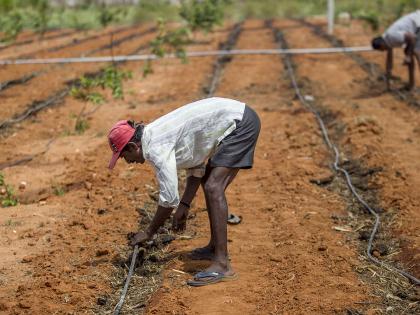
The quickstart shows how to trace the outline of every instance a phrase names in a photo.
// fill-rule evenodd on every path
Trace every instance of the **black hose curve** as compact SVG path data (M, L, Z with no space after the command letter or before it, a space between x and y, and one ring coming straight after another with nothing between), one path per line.
M366 251L367 257L376 264L388 270L396 272L411 280L416 285L420 285L420 280L414 276L407 272L385 263L372 256L371 252L372 250L372 244L380 224L380 216L357 192L352 183L351 177L346 170L339 166L340 157L340 153L336 145L332 143L328 134L328 131L320 115L315 108L314 108L305 100L297 83L292 64L290 55L285 55L283 59L286 65L288 74L290 78L297 97L303 106L308 110L314 114L318 122L320 128L322 132L323 138L329 150L333 152L334 156L334 161L333 168L336 172L340 172L345 176L346 182L351 192L356 198L369 212L369 213L375 217L375 221L368 243ZM283 35L280 30L275 30L276 39L282 47L280 48L287 48L287 46Z

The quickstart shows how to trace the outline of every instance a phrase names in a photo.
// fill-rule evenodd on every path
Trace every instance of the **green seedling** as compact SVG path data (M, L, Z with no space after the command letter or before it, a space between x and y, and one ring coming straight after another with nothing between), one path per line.
M66 193L65 192L64 188L60 185L54 185L53 188L54 194L57 196L62 196Z
M112 91L112 95L114 99L123 99L124 93L122 83L125 80L132 78L132 73L129 71L123 71L114 66L110 66L105 69L97 76L93 77L84 76L80 78L78 83L72 87L70 93L74 98L82 100L87 102L91 102L96 104L100 104L104 102L105 98L103 95L98 92L94 91L95 88L100 87L105 90L105 89L109 89Z
M8 207L15 206L18 204L18 200L14 193L13 188L5 182L4 176L1 172L0 175L0 187L1 191L0 198L0 202L2 207Z
M18 204L18 200L17 198L14 194L13 188L9 185L5 185L5 195L3 196L1 196L1 203L2 207L10 207L15 206Z

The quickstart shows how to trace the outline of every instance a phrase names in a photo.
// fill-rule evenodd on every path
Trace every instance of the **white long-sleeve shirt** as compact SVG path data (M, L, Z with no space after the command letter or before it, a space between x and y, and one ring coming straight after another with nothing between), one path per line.
M204 165L207 159L211 157L220 141L232 132L236 127L235 120L242 120L245 107L244 103L230 99L215 97L194 102L181 107L165 115L145 126L141 140L144 158L152 164L155 168L160 190L159 205L166 207L178 207L179 201L177 169L190 169L190 174L201 178L204 174Z
M387 29L383 35L383 37L386 42L390 47L394 48L403 46L405 43L405 34L408 33L416 34L416 33L420 27L420 10L416 10L416 11L406 15L402 17L395 22Z

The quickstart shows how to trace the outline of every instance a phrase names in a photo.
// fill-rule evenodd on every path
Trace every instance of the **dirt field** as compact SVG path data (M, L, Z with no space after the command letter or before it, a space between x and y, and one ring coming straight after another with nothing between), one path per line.
M312 114L304 109L296 98L280 56L237 56L225 61L214 95L238 99L252 106L260 115L262 127L253 170L241 171L227 192L230 211L243 217L241 225L229 226L229 247L232 264L240 280L196 289L187 286L184 281L207 265L188 260L187 251L207 243L209 234L204 198L200 190L192 209L193 215L183 236L163 248L153 260L160 272L137 267L135 283L147 280L159 288L156 292L133 286L130 291L145 291L141 302L130 296L123 314L416 314L419 310L419 292L404 280L369 263L365 257L366 237L373 221L349 194L342 179L331 171L332 160ZM86 104L68 96L69 82L84 74L100 70L105 65L11 66L0 68L0 83L15 81L0 91L0 126L2 151L0 169L7 183L14 187L21 204L0 210L0 314L110 314L121 287L128 256L127 234L137 230L141 216L135 208L153 208L157 188L152 167L120 164L111 172L106 169L110 153L106 138L109 127L119 119L131 118L148 122L182 105L204 97L212 79L216 57L205 57L183 64L177 60L163 60L154 64L154 73L142 79L142 63L121 64L121 68L133 70L133 78L124 84L125 100L109 100L102 105L87 104L89 128L82 136L72 133L77 116ZM378 73L369 74L352 56L337 54L292 56L299 83L304 93L313 97L313 104L326 120L331 136L343 153L343 166L351 171L358 191L380 212L384 222L374 248L378 257L420 277L420 213L420 178L420 108L399 94L386 92ZM114 31L114 54L130 54L147 51L147 45L156 33L151 25L83 33L70 33L44 40L41 48L32 42L1 48L0 59L15 56L48 57L110 54L110 32ZM278 48L274 31L281 31L290 48L327 47L334 45L307 24L292 20L272 21L247 20L243 24L234 49ZM368 45L372 33L357 21L350 27L338 27L336 35L346 45ZM188 50L216 49L232 35L233 25L228 24L215 33L196 36L197 43ZM40 102L52 100L52 104L18 124L12 120ZM367 63L377 63L383 72L384 55L378 53L362 54ZM398 66L395 73L406 81L405 68ZM324 30L324 21L308 20ZM17 189L21 180L28 183L24 190ZM29 34L21 37L21 42L32 38ZM35 73L29 80L18 81ZM64 192L57 195L57 186Z

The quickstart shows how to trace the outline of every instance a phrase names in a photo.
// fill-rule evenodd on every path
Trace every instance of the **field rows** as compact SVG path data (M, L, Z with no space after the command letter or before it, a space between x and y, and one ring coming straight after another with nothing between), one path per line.
M331 159L312 114L304 110L295 98L281 58L277 56L236 56L224 63L214 95L239 99L256 109L262 120L262 130L257 150L254 170L241 172L227 192L230 210L244 217L243 223L229 228L229 242L232 265L241 277L238 281L192 290L185 285L185 280L205 265L188 260L185 255L188 250L206 243L208 236L207 215L203 195L199 194L192 210L195 214L185 234L194 236L191 241L176 240L166 251L163 283L148 305L126 313L136 313L144 309L151 314L203 314L203 304L206 313L253 314L326 314L356 311L371 313L379 306L360 302L384 302L364 271L361 277L357 271L368 263L358 256L365 244L359 241L360 233L369 229L371 223L352 202L341 181L330 172ZM0 253L3 258L0 267L0 310L13 314L86 313L93 310L99 314L112 309L112 305L96 306L97 298L115 299L115 290L111 287L117 264L127 254L126 234L137 229L138 215L135 210L153 202L150 197L157 189L152 168L120 164L112 173L105 168L110 154L105 135L115 120L127 118L148 122L182 105L206 96L214 71L215 57L192 59L185 65L176 60L164 60L154 64L154 73L142 79L142 62L122 64L121 69L133 70L133 79L125 82L125 100L113 100L108 94L108 101L97 109L95 105L87 104L89 128L82 136L73 134L75 118L86 105L66 95L55 105L22 122L3 129L1 166L31 155L36 156L26 163L2 169L6 181L16 188L22 180L27 182L27 189L17 192L22 204L0 211ZM402 243L393 245L390 259L419 276L418 228L420 199L417 192L420 148L419 109L384 92L383 82L373 80L353 59L341 54L323 56L298 56L293 58L300 84L326 118L334 140L345 154L358 182L357 186L375 206L385 210L385 216L393 218L392 230L381 241L397 238ZM84 65L0 67L0 82L19 78L35 71L43 73L22 84L16 84L1 92L0 122L22 113L36 101L45 100L69 86L68 82L88 73L100 70L104 65ZM246 20L234 48L241 49L277 48L274 29L280 29L291 48L331 47L331 43L314 33L311 27L299 21L281 20L270 23L258 20ZM37 57L78 56L90 51L96 56L108 55L109 29L88 40L53 52L47 50L65 42L50 41L43 51L32 50ZM114 41L122 41L113 47L114 54L128 54L146 50L155 33L150 30L151 24L125 29L114 34ZM196 34L197 44L189 48L196 50L216 49L228 39L234 25L229 25L207 36ZM407 314L416 312L410 293L399 305L388 301L397 314L407 307ZM339 28L337 35L350 45L358 44L352 28ZM350 212L363 220L365 226L358 230L348 218ZM30 53L23 45L14 47L14 54ZM384 56L373 54L365 57L380 64ZM323 187L312 183L325 178L332 178ZM338 232L333 226L346 227L353 232ZM146 277L160 279L158 274L146 273ZM55 195L58 186L65 195ZM397 74L406 77L400 67Z

